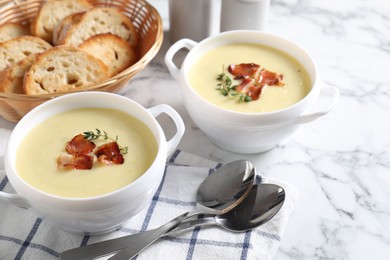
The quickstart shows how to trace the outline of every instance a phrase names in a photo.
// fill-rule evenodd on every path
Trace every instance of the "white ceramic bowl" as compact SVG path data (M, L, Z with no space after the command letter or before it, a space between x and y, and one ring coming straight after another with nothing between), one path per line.
M178 113L167 105L160 105L147 109L127 98L116 94L101 92L82 92L63 96L44 103L31 111L17 124L10 137L5 158L5 167L7 176L17 194L0 192L0 199L7 200L18 206L29 208L40 217L46 219L64 230L75 233L101 234L112 231L119 227L127 220L148 205L161 182L167 157L175 150L184 133L184 124ZM19 176L15 166L16 153L21 142L29 131L44 120L61 112L80 107L100 107L117 109L125 112L135 117L144 123L152 132L158 144L158 152L152 164L146 172L133 182L122 188L107 194L88 198L69 198L52 195L36 189L25 181ZM161 127L155 118L163 112L172 118L178 131L168 142Z
M329 112L337 102L339 97L339 92L337 88L325 85L320 81L316 65L308 53L296 44L279 36L257 31L240 30L222 33L204 40L198 43L188 39L183 39L173 44L167 52L165 58L165 62L172 75L180 84L186 108L191 118L204 133L217 145L227 150L238 153L255 153L267 151L283 140L290 136L301 124L313 121ZM297 59L308 71L312 84L311 90L302 100L287 108L271 112L253 113L236 112L219 107L202 98L191 86L188 79L188 75L191 67L201 55L219 46L234 43L255 43L273 47L282 51ZM174 55L181 49L188 49L189 51L179 69L173 61ZM323 105L324 102L319 102L319 97L328 104ZM308 113L315 107L317 111Z

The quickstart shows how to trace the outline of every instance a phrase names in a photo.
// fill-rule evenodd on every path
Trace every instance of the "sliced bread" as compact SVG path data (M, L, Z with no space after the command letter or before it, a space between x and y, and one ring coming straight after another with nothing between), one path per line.
M6 68L0 75L0 92L6 93L19 94L24 94L23 87L23 79L26 71L28 71L39 54L32 54L24 59Z
M59 36L67 31L73 24L77 24L83 16L84 12L77 12L69 15L64 18L54 27L52 37L52 42L54 45L58 45Z
M52 93L63 93L65 92L81 90L86 87L90 86L108 78L109 74L107 66L100 60L77 47L71 46L59 46L53 48L38 56L38 58L25 75L23 87L25 93L29 95L36 95Z
M97 58L101 59L108 67L110 72L110 77L117 74L136 62L137 59L135 50L131 47L129 43L120 37L110 33L105 34L101 34L93 36L84 41L79 47Z
M0 42L2 42L15 38L19 36L28 35L30 34L30 31L28 27L19 23L6 23L1 25L0 26Z
M58 23L65 17L75 12L80 12L92 7L88 1L84 0L50 0L44 2L31 24L30 30L33 35L38 36L47 41L51 43L53 30Z
M38 37L32 36L20 36L10 40L0 43L0 71L4 70L7 66L16 63L21 60L32 54L43 52L53 47L50 44Z
M73 20L71 26L64 26L60 24L58 26L62 27L57 40L56 45L70 45L77 46L92 36L97 34L110 33L115 34L129 42L130 46L136 46L138 42L138 36L135 28L129 18L116 8L112 7L95 7L85 11L80 19Z

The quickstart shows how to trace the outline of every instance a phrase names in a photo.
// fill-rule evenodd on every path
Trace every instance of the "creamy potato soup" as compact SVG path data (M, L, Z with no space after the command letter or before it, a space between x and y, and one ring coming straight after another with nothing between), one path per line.
M81 198L105 194L128 185L142 175L150 166L154 160L158 150L156 141L152 133L143 122L119 110L100 108L82 108L60 113L48 119L36 127L25 137L17 151L16 167L19 174L25 181L40 190L52 194L67 197ZM96 128L114 139L117 137L117 144L123 148L127 147L127 153L123 154L124 161L122 164L106 165L95 160L91 169L83 170L59 167L58 162L59 156L67 153L66 146L69 141L77 135L89 131L96 132ZM97 147L108 142L103 137L92 141Z
M285 108L299 101L308 94L311 88L311 84L309 76L302 64L292 57L285 53L267 46L255 44L231 44L218 47L206 53L195 62L190 69L188 74L189 82L193 89L201 96L210 102L216 105L230 110L253 113L262 112L267 112ZM258 75L259 71L266 72L270 72L263 75L279 76L279 80L276 85L270 84L263 84L260 93L253 93L260 90L251 90L247 87L251 84L246 84L248 77L240 76L240 72L245 71L254 71L255 65L259 65L259 70L253 73ZM221 91L221 84L226 84L227 78L232 80L232 86L240 86L240 90L248 90L243 95L241 91ZM255 80L260 81L264 76L252 76ZM227 77L217 80L222 73ZM246 95L254 95L247 98Z

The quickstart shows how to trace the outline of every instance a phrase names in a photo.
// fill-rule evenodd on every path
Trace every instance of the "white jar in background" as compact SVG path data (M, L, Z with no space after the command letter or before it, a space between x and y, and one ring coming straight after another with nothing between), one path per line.
M197 41L202 40L218 32L219 32L221 4L221 0L169 0L169 15L170 29L169 36L172 43L183 38L188 38Z
M265 30L267 25L269 9L270 7L270 0L222 0L220 28L222 32L232 30L244 29L255 30Z

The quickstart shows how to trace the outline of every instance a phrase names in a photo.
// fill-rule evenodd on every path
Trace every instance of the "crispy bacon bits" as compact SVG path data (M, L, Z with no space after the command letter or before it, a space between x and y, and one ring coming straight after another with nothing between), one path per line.
M98 147L96 151L95 150L95 154L97 157L98 161L99 161L107 165L119 164L123 164L124 162L124 158L120 151L118 144L116 142L112 142L110 143L104 144Z
M241 80L240 84L235 87L235 91L239 92L248 96L249 96L252 101L259 99L264 87L267 86L277 86L281 87L286 84L282 82L283 78L283 75L275 72L269 71L257 64L251 63L243 63L241 64L233 64L229 65L228 70L234 77L235 80Z
M57 160L58 168L84 170L88 170L92 168L94 159L93 156L89 155L78 154L74 155L68 154L61 154Z
M252 76L253 78L256 77L260 70L260 65L252 63L243 63L237 65L233 64L229 65L228 70L229 72L235 76L235 80L236 79L248 78Z
M77 134L72 140L68 142L65 148L68 153L72 155L83 154L87 154L92 152L92 151L96 146L92 141L85 139L83 135L81 134Z
M67 153L62 154L58 157L57 162L58 168L63 169L68 169L87 170L92 169L96 156L98 162L102 162L105 166L106 165L124 164L124 158L118 145L116 141L112 142L103 144L97 147L95 143L85 138L82 134L78 134L69 141L66 145L65 149Z

